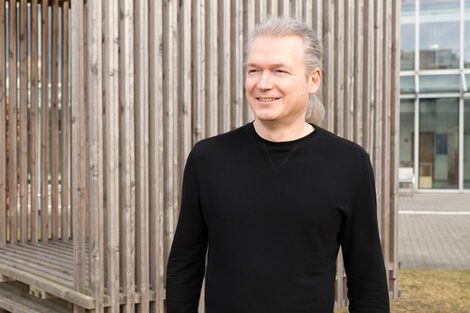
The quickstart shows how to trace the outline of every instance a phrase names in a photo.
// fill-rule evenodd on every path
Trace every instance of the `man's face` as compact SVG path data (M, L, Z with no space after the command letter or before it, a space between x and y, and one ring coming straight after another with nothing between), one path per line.
M306 76L304 56L304 47L302 39L297 36L276 37L270 36L258 36L253 42L248 55L246 82L246 98L257 119L266 122L287 125L300 120L305 121L305 114L308 102L309 96L318 90L320 79L320 73L319 69Z

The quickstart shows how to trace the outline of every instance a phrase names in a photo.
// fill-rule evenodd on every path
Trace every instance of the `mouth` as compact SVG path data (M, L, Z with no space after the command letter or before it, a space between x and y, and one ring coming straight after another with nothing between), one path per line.
M281 99L278 97L256 97L257 100L261 102L270 102L275 101Z

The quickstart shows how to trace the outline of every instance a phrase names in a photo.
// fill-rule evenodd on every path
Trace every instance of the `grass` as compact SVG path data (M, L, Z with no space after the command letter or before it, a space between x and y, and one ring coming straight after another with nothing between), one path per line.
M391 299L391 313L470 313L470 271L427 270L415 269L401 269L399 273L399 287L401 290L401 297L396 299ZM336 310L335 313L347 313L348 309Z

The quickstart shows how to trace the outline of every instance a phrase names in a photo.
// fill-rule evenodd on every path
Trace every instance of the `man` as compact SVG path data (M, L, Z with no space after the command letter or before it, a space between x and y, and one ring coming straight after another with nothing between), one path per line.
M360 146L304 121L309 97L318 91L321 78L320 64L321 48L317 37L306 25L291 19L271 19L257 27L249 46L246 79L246 98L255 115L254 121L230 132L203 140L196 144L188 157L184 174L180 217L168 261L166 299L168 313L196 313L205 270L206 250L208 245L205 298L207 313L318 313L333 312L336 256L341 245L348 279L348 293L351 313L389 312L388 294L385 271L378 234L374 178L368 155Z

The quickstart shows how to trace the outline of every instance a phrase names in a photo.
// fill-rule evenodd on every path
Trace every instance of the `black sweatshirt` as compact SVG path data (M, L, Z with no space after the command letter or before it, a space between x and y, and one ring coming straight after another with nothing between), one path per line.
M368 154L359 145L335 135L313 124L315 131L299 139L285 142L271 142L257 135L252 122L227 133L202 140L195 145L188 157L184 173L180 215L167 266L166 297L167 313L197 313L201 288L205 271L206 251L208 246L205 298L207 313L333 313L334 298L335 266L338 250L341 244L345 264L351 313L390 312L385 270L378 233L374 177Z

